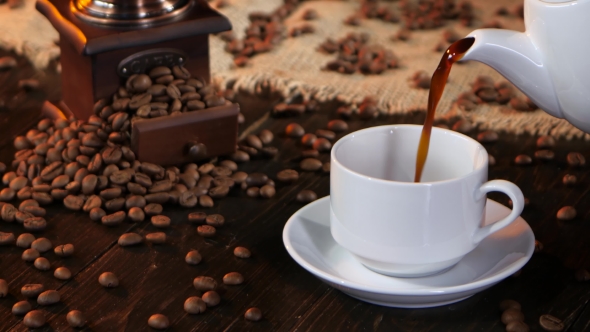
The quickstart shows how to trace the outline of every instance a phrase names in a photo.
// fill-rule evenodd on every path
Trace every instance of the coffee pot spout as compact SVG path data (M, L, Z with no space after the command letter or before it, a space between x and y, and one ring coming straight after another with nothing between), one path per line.
M472 32L467 36L475 38L475 42L460 61L473 60L484 63L497 71L529 97L541 109L554 116L560 118L564 117L546 64L542 52L534 44L526 33L499 29L480 29Z

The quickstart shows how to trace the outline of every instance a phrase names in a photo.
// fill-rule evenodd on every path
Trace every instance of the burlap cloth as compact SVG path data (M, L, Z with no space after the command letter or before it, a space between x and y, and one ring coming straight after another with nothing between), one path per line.
M233 89L256 93L265 85L279 92L287 99L298 95L323 101L337 99L347 103L356 104L369 95L375 99L384 113L402 113L426 107L428 91L410 87L407 80L418 70L434 71L442 54L432 50L441 40L444 29L451 28L463 36L474 29L462 27L458 22L449 22L445 28L427 31L414 31L408 41L391 41L390 37L400 29L400 24L364 19L359 27L346 26L342 23L345 18L358 11L359 1L345 1L304 1L285 22L288 29L303 23L302 12L313 7L319 14L319 18L310 22L315 28L315 33L286 39L270 52L254 56L245 68L236 68L233 64L233 57L224 50L225 43L218 36L211 36L211 68L214 82L224 85L228 82L234 82ZM454 102L460 93L469 90L474 79L480 75L489 75L497 81L504 80L499 74L485 65L473 61L465 64L454 66L444 94L437 111L437 118L448 118L461 117L469 119L481 128L520 134L526 133L534 135L549 134L555 137L590 139L590 135L583 133L563 120L557 119L539 110L532 112L518 112L505 106L491 105L481 105L474 111L466 112L455 106ZM360 74L347 75L321 70L324 65L336 56L317 52L317 47L329 37L335 39L345 36L348 32L365 32L371 35L370 42L377 43L391 49L400 58L401 68L386 71L382 74L369 76ZM0 4L0 46L11 48L26 55L38 67L45 67L59 52L53 42L59 38L47 21L34 10L33 0L27 0L24 8L11 10ZM255 11L270 12L281 4L283 0L229 0L229 5L219 10L231 20L236 35L241 39L248 24L248 13ZM522 1L508 0L472 0L478 19L476 26L496 20L505 28L523 31L523 20L514 16L504 17L494 16L496 9L505 7L512 11ZM397 2L383 2L384 5L397 6Z

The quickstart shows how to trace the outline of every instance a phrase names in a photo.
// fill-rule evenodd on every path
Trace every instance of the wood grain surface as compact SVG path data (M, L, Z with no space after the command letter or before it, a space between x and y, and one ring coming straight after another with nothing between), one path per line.
M37 236L48 237L54 245L73 243L76 250L72 258L59 258L51 252L43 255L49 259L52 269L43 273L21 260L22 249L12 246L0 246L0 277L9 283L9 296L0 300L0 331L25 331L21 318L11 314L11 306L23 298L19 290L26 283L43 283L46 289L57 289L61 295L61 303L42 308L49 321L42 331L69 331L65 316L70 309L82 310L88 319L87 331L146 331L148 317L156 312L167 315L171 322L170 331L497 331L504 331L498 306L501 300L511 298L521 302L526 322L533 331L541 331L539 316L548 313L565 320L567 331L588 331L590 327L590 283L575 281L574 274L578 268L590 269L590 204L588 166L572 169L566 163L566 153L577 150L590 159L590 144L583 141L557 141L555 160L547 162L534 161L531 166L516 166L513 161L519 153L534 154L536 137L501 134L499 141L485 146L498 162L490 170L490 179L504 179L515 182L530 200L522 215L544 246L516 276L510 277L491 288L458 303L435 308L411 310L381 307L356 300L326 285L295 263L286 252L282 242L282 230L287 219L303 205L294 199L301 189L312 189L321 197L329 194L329 178L327 174L303 172L297 182L291 185L277 184L277 195L270 199L248 198L243 191L236 189L209 209L166 206L163 214L172 217L172 227L166 230L168 243L157 246L144 244L134 247L120 247L115 243L121 234L131 231L144 235L157 230L148 222L127 223L111 228L90 221L86 214L67 211L60 203L48 207L48 229ZM0 72L0 99L7 105L0 109L0 161L9 164L14 153L12 139L33 127L40 116L39 111L43 100L59 101L59 75L54 72L37 72L21 57L18 68ZM309 132L324 128L329 120L336 118L336 103L321 105L320 111L293 118L275 118L267 114L277 97L269 93L261 97L238 95L246 121L240 130L256 133L265 127L276 134L272 145L281 151L273 160L255 160L239 166L244 172L263 172L276 179L276 173L285 168L297 169L302 148L298 141L283 136L284 127L291 122L299 122ZM201 294L192 287L192 279L200 275L211 276L218 281L222 303L200 315L187 315L183 309L185 298ZM188 223L187 214L194 211L223 214L227 222L212 239L205 239L197 235L195 226ZM368 121L350 119L347 133L364 127L395 123L422 123L424 112L416 112L405 116L381 118ZM103 289L96 279L105 271L113 272L120 278L120 287L112 289ZM578 211L578 218L562 223L556 219L556 211L564 205L574 205ZM39 78L42 86L39 91L25 92L17 88L18 79ZM229 286L221 284L222 275L234 271L241 272L246 280L243 285ZM264 318L258 322L247 322L242 315L251 306L260 307ZM204 259L198 266L185 264L184 256L191 249L199 249ZM61 281L53 278L53 270L60 266L67 266L74 274L70 281ZM233 248L244 245L254 253L248 260L234 257ZM20 225L0 222L0 231L18 234L24 232ZM567 173L578 176L578 184L566 188L560 180ZM507 205L507 197L492 194L490 198ZM323 152L319 159L329 161L329 155ZM448 126L457 119L449 119ZM0 50L0 56L9 54Z

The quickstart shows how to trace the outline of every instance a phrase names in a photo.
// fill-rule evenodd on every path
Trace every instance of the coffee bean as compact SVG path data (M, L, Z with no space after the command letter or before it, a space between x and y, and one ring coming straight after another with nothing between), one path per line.
M37 299L37 303L44 306L54 304L59 302L60 300L60 295L58 291L54 290L48 290L46 291L45 291L40 294L39 295Z
M516 310L516 309L511 308L503 311L501 318L501 321L505 324L507 324L514 321L524 321L524 316L520 310Z
M258 187L249 187L246 191L246 195L249 197L255 198L260 196L260 188Z
M482 143L492 143L497 141L498 139L498 135L496 132L488 130L489 131L484 131L478 134L477 136L477 140Z
M12 222L15 220L16 214L19 211L11 204L4 204L1 209L0 212L1 219L7 222Z
M291 123L286 126L285 131L285 132L288 137L292 137L296 138L301 137L305 134L305 132L304 128L300 125L296 123Z
M169 194L165 192L160 192L162 193L156 193L144 195L147 203L152 203L163 204L168 202L169 198Z
M89 213L90 218L91 220L96 222L101 221L102 218L106 216L106 212L103 209L99 208L93 208Z
M499 307L501 311L504 311L510 309L519 310L520 312L521 308L521 304L516 301L511 299L508 299L501 301Z
M529 332L529 328L527 324L521 321L513 321L506 325L506 327L505 331L508 332Z
M244 247L236 247L233 252L236 257L243 258L249 258L251 255L251 251Z
M339 119L335 119L328 122L327 127L330 130L334 132L340 132L347 131L348 129L348 124L344 121Z
M257 186L259 187L263 185L268 181L268 177L266 174L262 173L253 173L249 174L245 181L245 183L249 186Z
M314 191L308 190L303 190L299 192L296 197L297 201L304 203L308 203L313 201L317 199L317 195Z
M144 211L146 215L151 216L157 215L162 213L163 209L162 205L155 203L151 203L149 204L148 204L144 207Z
M54 248L54 253L58 256L63 257L67 257L72 256L75 250L73 244L65 244L63 245L59 245Z
M22 260L29 262L31 262L35 260L39 257L40 257L40 253L35 249L26 249L22 254L21 256Z
M33 192L31 198L35 200L41 205L47 205L52 203L54 201L53 200L52 196L45 192Z
M323 138L319 138L314 142L313 147L313 149L318 150L316 151L323 152L330 151L332 144L327 139Z
M15 303L12 308L12 313L15 315L24 315L32 310L32 305L27 301L20 301L16 303Z
M122 210L124 206L126 201L125 198L121 197L117 198L115 198L106 202L105 203L105 209L109 211L118 211Z
M286 169L277 173L277 179L281 182L293 182L297 180L298 180L299 176L298 172L294 170L290 169Z
M146 241L153 244L164 244L166 241L166 234L163 232L153 232L155 233L150 233L146 235Z
M86 319L84 315L81 311L77 310L70 310L66 316L66 319L69 325L74 328L80 328L84 327L86 323Z
M585 269L578 269L575 274L575 278L577 281L584 282L590 280L590 272Z
M228 186L220 185L222 186L217 186L213 188L210 189L208 193L210 197L215 198L221 198L227 196L230 188Z
M33 232L45 230L47 223L45 219L41 217L33 217L25 220L24 219L23 225L25 229L25 230Z
M541 136L537 139L536 144L539 149L549 149L555 147L556 143L555 139L553 137L549 136Z
M208 225L215 227L219 227L223 226L225 222L225 218L222 215L218 214L210 214L212 215L208 215L205 220Z
M0 70L3 70L15 68L17 65L18 64L15 58L10 56L2 56L4 57L0 57Z
M132 175L129 171L123 170L121 171L117 171L112 174L108 177L112 184L113 183L119 185L126 185L130 180L131 182Z
M134 222L140 222L144 220L145 220L145 214L143 210L139 207L133 207L131 208L130 208L127 214L130 220Z
M274 187L274 186L269 185L265 185L261 187L259 193L261 197L266 198L272 198L276 194L276 190Z
M301 139L301 144L308 147L312 146L315 141L316 141L317 137L316 135L311 133L306 133L308 134L303 135Z
M13 200L16 195L16 193L13 189L9 188L5 188L0 191L0 201L1 201L5 202Z
M548 314L543 314L545 315L541 315L539 319L539 323L544 330L549 331L562 331L565 327L563 321L558 318Z
M31 243L31 248L36 250L42 253L49 251L52 247L52 244L50 240L46 238L42 237L35 240Z
M562 181L564 185L571 186L576 184L577 182L577 177L574 175L568 174L564 175L564 176Z
M569 166L575 167L584 166L585 164L585 157L581 154L577 152L569 152L567 156L567 161Z
M20 176L12 180L9 184L9 188L15 191L15 192L18 191L26 186L28 186L27 185L29 181L26 177Z
M193 281L193 285L196 290L201 291L206 291L215 290L217 287L217 283L213 278L205 276L198 276L200 277L196 277Z
M216 233L216 229L213 227L209 225L202 225L197 227L197 233L202 236L205 237L213 237Z
M63 174L65 168L62 162L58 161L54 161L56 162L53 162L47 166L41 171L40 176L42 180L48 182L53 181L53 179L62 174Z
M558 210L557 215L557 219L560 220L568 221L574 219L577 215L576 209L574 207L570 206L565 206Z
M315 171L319 170L322 166L322 162L320 160L313 158L306 158L300 162L300 168L304 171Z
M155 314L151 316L150 316L148 320L148 324L151 328L161 330L166 329L168 328L170 324L169 320L165 315L159 314Z
M39 257L34 261L34 265L38 270L45 271L49 270L51 266L50 262L45 258L43 257Z
M190 191L186 191L179 195L180 196L178 200L178 202L181 206L186 208L190 208L194 207L198 203L198 199L194 192Z
M32 243L35 239L34 235L33 235L29 233L21 233L23 234L19 235L16 241L16 246L21 248L25 248L25 249L30 247Z
M544 149L542 150L537 150L535 153L535 158L540 160L544 160L548 161L549 160L553 160L555 156L555 153L551 150Z
M188 252L185 258L185 262L188 264L192 265L196 265L200 263L202 259L202 257L200 253L196 250L192 250Z
M84 205L84 198L80 196L70 195L68 195L64 200L63 202L65 207L70 210L77 211L81 210Z
M200 298L196 296L192 296L192 297L187 298L184 303L184 309L187 313L192 314L198 314L202 313L206 311L206 303Z
M0 298L3 298L7 296L8 294L8 284L5 279L0 279Z
M136 233L126 233L124 234L123 234L119 237L118 242L119 246L125 247L126 246L131 246L139 244L143 242L143 240L142 236Z
M330 141L335 139L336 135L334 131L326 130L322 129L318 129L315 134L318 137L324 138L330 140Z
M120 148L116 147L107 147L102 153L102 157L103 163L108 164L106 165L117 164L121 160L122 156L122 152Z
M13 233L10 233L0 232L0 245L12 245L15 241L15 237Z
M246 162L250 160L250 158L249 154L243 151L239 150L238 150L229 156L234 161L240 163Z
M223 283L227 285L239 285L243 283L244 279L242 275L240 273L236 272L231 272L224 275L223 279Z
M21 289L21 294L26 297L28 298L32 298L36 297L44 291L44 286L41 284L25 284Z
M155 182L152 186L148 191L151 193L161 193L170 191L172 188L172 182L169 180L162 180Z
M39 328L46 324L46 319L44 313L40 310L33 310L28 312L25 316L23 320L23 324L29 328Z
M245 312L244 316L246 320L253 321L258 321L262 318L262 314L261 310L255 307L251 307Z
M54 277L60 280L68 280L72 277L72 273L71 272L68 268L64 267L58 267L54 272Z
M531 157L527 155L521 154L516 157L514 161L516 165L529 165L532 163L532 159Z
M114 288L118 286L119 285L119 281L115 274L111 272L104 272L99 276L98 280L99 284L106 288Z
M206 292L202 295L202 299L208 307L212 307L216 306L220 303L221 299L219 295L216 291L212 290Z
M257 149L261 149L263 147L263 143L261 139L257 136L252 134L246 136L246 143L250 146Z
M169 217L162 215L156 215L151 217L151 224L158 228L165 228L169 227L171 223L171 219Z
M150 78L155 79L156 79L165 75L169 75L173 72L168 67L164 66L160 66L152 68L149 73Z
M258 136L261 142L266 145L271 143L273 141L274 137L273 133L270 130L266 129L262 129L258 135Z
M101 219L101 223L104 225L109 226L113 226L118 225L122 223L126 216L126 215L124 211L120 211L112 214L103 216Z

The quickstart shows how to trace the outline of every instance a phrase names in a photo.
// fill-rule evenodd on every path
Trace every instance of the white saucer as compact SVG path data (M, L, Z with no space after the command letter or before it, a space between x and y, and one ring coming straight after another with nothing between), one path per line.
M521 217L505 228L483 240L478 247L471 252L452 268L442 273L432 276L417 278L398 278L381 275L366 268L347 251L334 241L330 232L330 197L326 196L307 205L295 213L287 222L283 231L283 241L288 252L298 264L325 282L351 296L370 303L386 306L408 308L421 308L438 306L453 303L467 298L474 294L492 286L522 268L532 256L534 249L534 235L528 224ZM495 221L509 214L510 209L488 198L486 206L486 223Z

